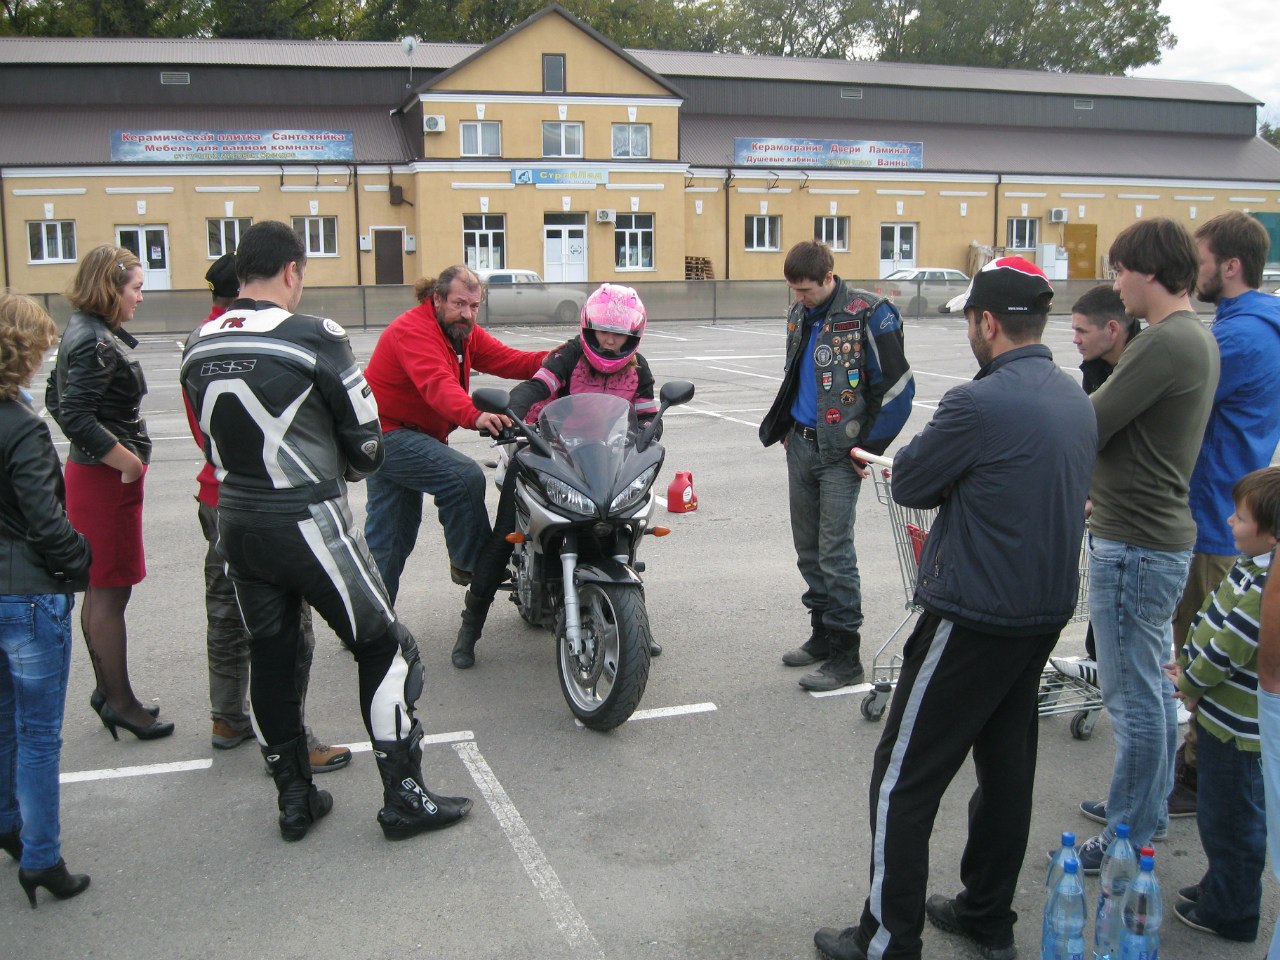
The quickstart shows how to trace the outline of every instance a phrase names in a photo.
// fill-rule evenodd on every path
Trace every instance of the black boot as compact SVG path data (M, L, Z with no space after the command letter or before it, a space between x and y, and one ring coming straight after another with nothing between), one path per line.
M19 869L18 879L33 909L37 907L36 890L43 887L57 898L63 900L76 896L85 890L90 884L90 878L83 874L71 874L66 866L65 861L60 858L55 866L38 870Z
M829 631L822 625L822 611L810 611L812 630L810 638L801 646L785 653L782 658L784 665L793 667L809 665L827 659L830 655Z
M284 744L262 747L262 753L278 790L279 826L281 836L287 841L297 841L304 837L313 823L327 814L332 809L332 797L327 791L319 790L313 786L306 736L302 735Z
M465 606L462 616L462 622L451 657L453 665L459 669L468 669L475 664L474 647L481 635L492 599L478 597L468 590L465 595Z
M859 657L860 637L857 631L828 630L830 656L815 673L805 674L798 683L804 689L817 692L834 690L862 682L864 678L864 671Z
M384 788L384 805L376 817L388 840L406 839L425 831L441 829L457 823L470 812L473 803L469 798L437 796L425 787L421 771L423 730L416 719L406 738L398 741L373 741L374 754Z

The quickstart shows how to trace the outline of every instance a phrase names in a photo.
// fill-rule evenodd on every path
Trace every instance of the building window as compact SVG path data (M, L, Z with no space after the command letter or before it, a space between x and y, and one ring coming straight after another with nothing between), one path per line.
M648 158L650 154L650 124L612 124L612 157L617 158Z
M579 158L583 156L583 126L581 122L543 122L543 157L554 157Z
M337 256L337 218L333 216L292 217L293 230L304 240L307 256Z
M566 67L564 54L543 54L543 93L562 93L566 91Z
M226 254L234 253L238 245L241 233L252 224L252 218L211 218L207 220L208 234L208 255L210 259L216 259Z
M745 249L759 251L776 251L780 249L780 216L747 216L745 222Z
M464 241L464 263L473 270L505 268L505 215L463 215Z
M824 243L834 251L847 252L849 248L848 243L848 232L849 218L836 216L815 217L815 226L814 237L816 241Z
M27 223L29 242L29 262L38 263L73 262L77 259L75 235L75 220L63 220L61 221L32 221Z
M462 145L461 144L461 156L501 156L501 123L494 121L465 121L460 124Z
M1009 218L1007 222L1007 231L1006 248L1011 249L1029 250L1037 247L1039 220L1036 218L1017 217L1019 218Z
M618 214L616 218L615 231L615 262L617 270L646 270L654 268L653 256L654 244L654 214Z

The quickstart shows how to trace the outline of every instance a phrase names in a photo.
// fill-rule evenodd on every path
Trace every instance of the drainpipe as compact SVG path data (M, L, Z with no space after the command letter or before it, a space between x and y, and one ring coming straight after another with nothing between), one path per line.
M7 221L4 192L4 168L0 166L0 259L3 265L4 287L12 287L9 263L9 255L7 239Z
M730 280L730 200L731 196L730 188L733 178L732 170L727 170L724 181L725 203L724 222L725 244L725 257L724 280Z
M362 314L362 329L367 329L367 303L362 280L362 253L360 249L360 235L361 225L359 196L360 192L358 177L358 169L355 163L350 164L351 180L353 184L354 204L356 272L357 286L360 290Z
M997 177L994 194L993 213L993 240L992 244L993 250L998 244L999 235L1000 203L1000 188L1002 184L1002 174L997 172Z

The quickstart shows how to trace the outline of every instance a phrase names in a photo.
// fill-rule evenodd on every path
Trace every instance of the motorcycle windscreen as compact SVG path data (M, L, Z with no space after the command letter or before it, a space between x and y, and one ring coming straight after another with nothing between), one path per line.
M543 408L538 415L539 433L552 447L556 458L584 480L586 491L598 502L610 494L616 482L628 449L633 447L638 426L632 405L621 397L605 394L578 394L557 399Z

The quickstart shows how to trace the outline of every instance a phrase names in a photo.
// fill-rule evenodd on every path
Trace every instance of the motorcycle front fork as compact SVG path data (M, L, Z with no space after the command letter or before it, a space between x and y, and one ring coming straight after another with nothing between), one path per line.
M565 535L560 554L562 569L562 584L566 638L573 656L578 657L582 655L583 651L580 611L577 589L574 575L578 559L576 536L571 532Z

